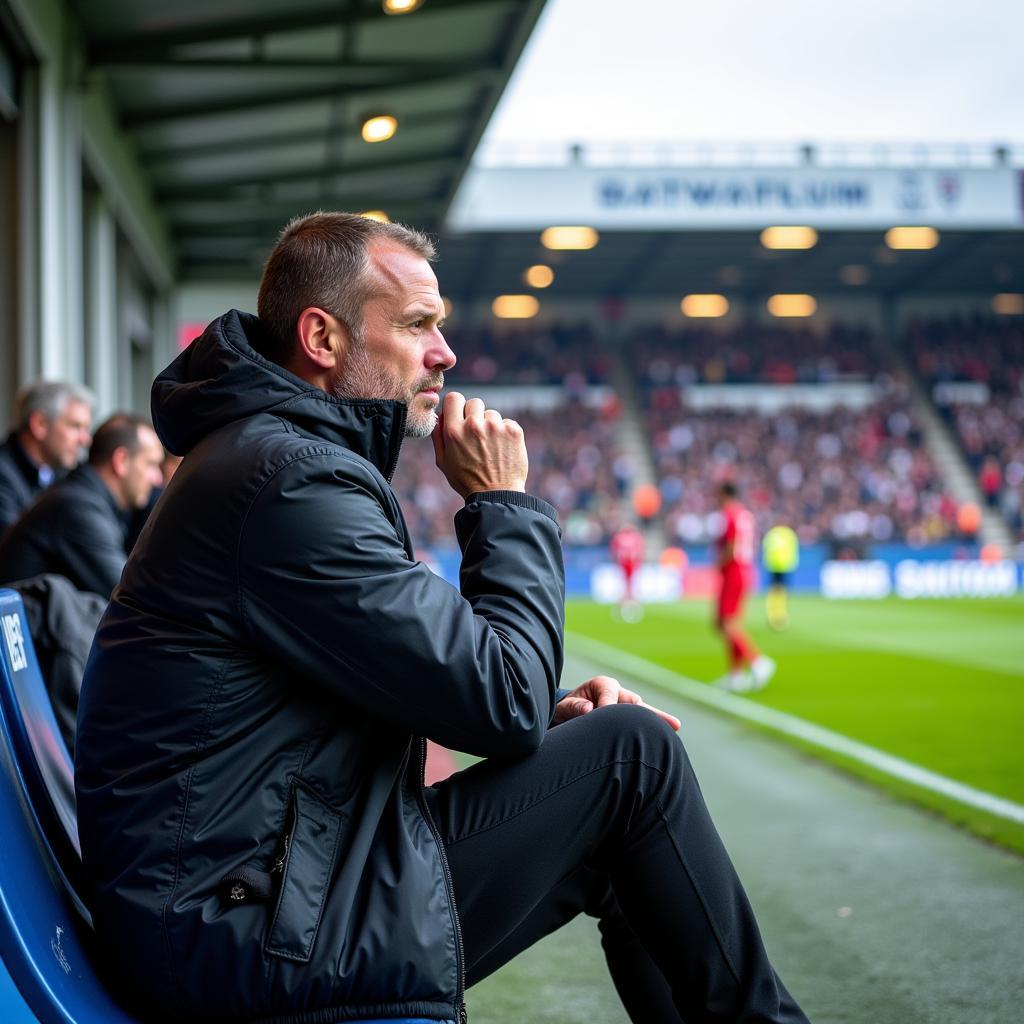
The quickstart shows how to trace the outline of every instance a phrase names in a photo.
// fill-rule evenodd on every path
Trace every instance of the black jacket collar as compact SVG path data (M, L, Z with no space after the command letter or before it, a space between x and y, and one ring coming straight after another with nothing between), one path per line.
M39 490L42 485L40 478L40 467L35 464L28 455L20 441L16 431L11 431L4 446L8 452L12 462L17 468L27 484L35 491Z
M339 400L327 394L259 354L251 344L265 331L257 317L233 310L217 319L157 377L152 390L152 416L159 438L170 451L183 456L205 436L233 421L261 413L270 413L286 419L306 435L348 448L371 462L388 478L393 472L403 438L407 408L403 402L380 400Z

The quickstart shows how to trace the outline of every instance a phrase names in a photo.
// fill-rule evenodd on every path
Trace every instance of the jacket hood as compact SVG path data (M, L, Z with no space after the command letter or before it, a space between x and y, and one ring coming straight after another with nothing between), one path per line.
M260 413L272 413L292 423L304 433L350 449L370 461L389 478L393 471L404 434L406 405L395 400L338 400L259 354L251 345L266 330L255 315L232 310L213 321L154 381L151 398L152 419L158 436L171 453L183 456L207 435L228 424Z

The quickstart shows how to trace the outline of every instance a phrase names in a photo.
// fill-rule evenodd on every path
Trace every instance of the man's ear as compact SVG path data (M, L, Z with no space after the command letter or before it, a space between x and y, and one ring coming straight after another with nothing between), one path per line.
M35 441L40 442L46 438L50 428L50 422L46 416L42 411L37 409L29 415L28 424L28 429Z
M127 447L121 446L116 448L111 455L110 462L111 468L114 474L118 479L122 479L126 476L128 468L129 454Z
M350 340L347 328L333 315L318 307L308 307L299 314L296 327L297 345L297 354L305 369L316 371L334 371L347 350Z

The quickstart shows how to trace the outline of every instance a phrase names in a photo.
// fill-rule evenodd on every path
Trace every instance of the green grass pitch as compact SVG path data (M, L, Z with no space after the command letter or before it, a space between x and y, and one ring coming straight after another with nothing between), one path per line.
M778 662L778 672L768 688L747 698L773 706L970 785L1017 802L1024 802L1024 600L835 602L800 595L791 601L791 628L780 634L767 629L761 599L749 603L745 620L756 643ZM468 992L470 1017L474 1024L623 1024L625 1017L607 974L593 921L580 917ZM859 945L847 952L844 938L817 921L808 944L790 919L762 917L783 974L795 974L808 1010L824 1006L828 1012L811 1018L848 1024L892 1024L910 1019L896 996L923 983L911 965L881 985ZM570 600L567 609L567 630L608 644L702 682L720 678L726 667L722 643L709 626L711 610L708 602L690 601L672 605L648 605L641 623L622 623L611 607ZM899 796L923 805L990 839L1024 853L1024 828L927 794L837 758L826 758ZM689 705L677 695L643 684L643 696L681 716L685 725ZM821 971L821 958L829 951L849 966ZM784 883L771 873L761 881L761 899ZM994 1017L964 1011L971 1024ZM863 991L850 1001L861 971ZM875 954L888 959L892 951L887 945ZM835 868L840 880L850 866Z
M976 788L1024 804L1024 599L836 601L801 595L792 598L790 628L777 634L767 627L761 599L750 601L744 620L757 645L778 662L778 672L768 688L748 697L808 720ZM622 623L612 607L574 600L567 606L567 630L610 644L696 680L712 682L727 670L723 644L710 627L710 603L694 601L647 606L642 622ZM983 835L1024 850L1024 830L925 795L849 763L849 767L901 794L933 807Z

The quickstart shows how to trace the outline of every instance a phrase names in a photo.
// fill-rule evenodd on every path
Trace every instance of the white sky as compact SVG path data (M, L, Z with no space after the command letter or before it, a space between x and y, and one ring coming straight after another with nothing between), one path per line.
M971 0L962 4L937 0L862 0L855 4L805 0L550 0L489 128L485 143L529 142L761 140L784 141L1001 141L1024 145L1024 0Z

